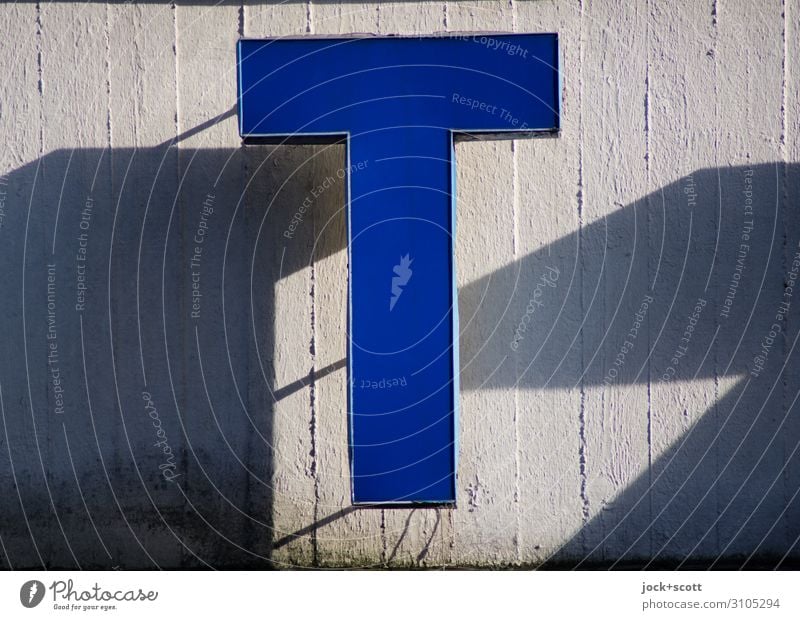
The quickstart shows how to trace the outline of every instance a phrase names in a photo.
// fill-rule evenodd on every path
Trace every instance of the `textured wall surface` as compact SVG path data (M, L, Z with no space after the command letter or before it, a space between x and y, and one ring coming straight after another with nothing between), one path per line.
M800 265L800 0L702 0L679 3L610 0L426 2L199 2L19 2L0 6L0 264L2 268L0 351L0 563L4 567L205 567L532 565L775 564L800 557L800 372L800 289L793 289ZM346 403L347 264L341 146L241 146L235 123L235 43L239 37L365 33L433 33L447 31L559 32L563 58L563 130L558 138L458 143L457 263L461 325L461 419L457 509L353 509L349 504Z

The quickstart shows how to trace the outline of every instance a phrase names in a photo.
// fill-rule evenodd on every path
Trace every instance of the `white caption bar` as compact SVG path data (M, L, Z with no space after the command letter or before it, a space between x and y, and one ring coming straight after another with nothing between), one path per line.
M370 572L310 571L300 572L7 572L0 575L0 618L163 618L192 617L233 619L257 616L262 618L383 619L422 617L516 618L568 617L587 614L618 618L799 618L800 611L796 572L600 572L462 571Z

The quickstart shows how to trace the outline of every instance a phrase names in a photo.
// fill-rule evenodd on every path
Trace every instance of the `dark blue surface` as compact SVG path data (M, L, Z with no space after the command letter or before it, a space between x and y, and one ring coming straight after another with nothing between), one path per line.
M455 489L458 388L457 314L453 262L454 232L453 133L555 132L559 125L559 90L556 34L538 35L471 35L454 37L242 40L239 45L239 127L242 137L347 135L349 165L362 165L349 179L350 330L350 447L354 503L454 502Z

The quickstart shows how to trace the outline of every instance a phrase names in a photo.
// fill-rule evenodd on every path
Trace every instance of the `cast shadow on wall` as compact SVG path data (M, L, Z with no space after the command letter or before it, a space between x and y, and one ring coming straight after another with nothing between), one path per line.
M330 510L296 532L272 532L275 408L329 374L345 382L345 355L288 380L278 379L285 362L273 353L300 335L283 332L278 285L346 247L342 187L329 191L298 217L298 199L341 166L342 147L263 146L240 149L178 149L171 143L151 148L56 150L2 178L4 217L0 231L4 284L0 403L3 423L0 476L5 499L0 519L5 568L270 567L272 550L298 538L324 536L324 526L350 510ZM790 415L799 380L793 376L795 323L788 320L756 377L748 376L781 301L800 231L789 206L800 194L799 165L763 164L751 168L703 169L690 176L696 201L689 202L685 177L460 289L462 390L520 388L522 406L542 390L580 391L585 409L563 412L563 421L584 433L621 423L683 429L614 498L593 499L596 436L585 436L585 451L574 454L574 476L586 478L584 526L550 559L556 565L648 558L715 557L716 552L778 558L793 546L800 532L797 416ZM716 394L705 411L690 410L666 397L640 409L616 407L628 387L656 386L674 354L697 299L706 300L687 351L670 383L706 381ZM747 257L727 318L720 317L739 256L744 215L741 208L746 175L757 198ZM653 298L646 315L647 341L636 342L620 367L613 364L645 296ZM558 282L522 332L519 327L538 282L547 269L558 269ZM521 217L535 217L527 204Z
M556 456L566 429L580 436L570 475L579 479L584 525L553 554L542 557L545 566L662 566L759 565L772 566L799 556L800 518L800 427L797 414L797 318L800 301L791 287L800 267L800 223L792 207L800 196L800 164L773 163L695 171L493 273L460 289L462 383L467 389L520 387L517 415L542 430L535 437L520 437L521 453L530 441L553 441L544 451ZM574 393L575 411L542 411L535 399L547 389ZM519 218L537 218L534 207L547 201L534 196ZM520 497L520 506L548 501L549 486L536 497ZM542 281L557 269L557 280L543 287Z

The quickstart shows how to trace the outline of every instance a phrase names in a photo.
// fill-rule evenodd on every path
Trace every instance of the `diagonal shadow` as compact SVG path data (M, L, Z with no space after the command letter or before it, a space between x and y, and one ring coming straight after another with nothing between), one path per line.
M800 165L775 164L698 170L474 282L460 289L462 384L465 389L520 387L520 416L543 415L525 399L535 399L538 391L555 389L580 394L580 414L546 412L539 437L563 437L563 429L581 434L580 450L572 459L559 457L560 444L546 446L549 462L573 462L570 476L580 476L584 523L544 566L667 563L712 564L719 555L774 564L786 554L798 557L800 475L796 451L800 438L794 399L798 391L796 375L797 298L786 297L800 234L794 208L800 195ZM755 360L779 315L786 311L766 360ZM536 217L534 199L519 217ZM753 196L753 217L744 211L746 197ZM542 278L555 271L559 276L544 287ZM630 336L638 314L642 324L638 334ZM522 437L520 451L534 448ZM538 500L522 497L521 506Z

